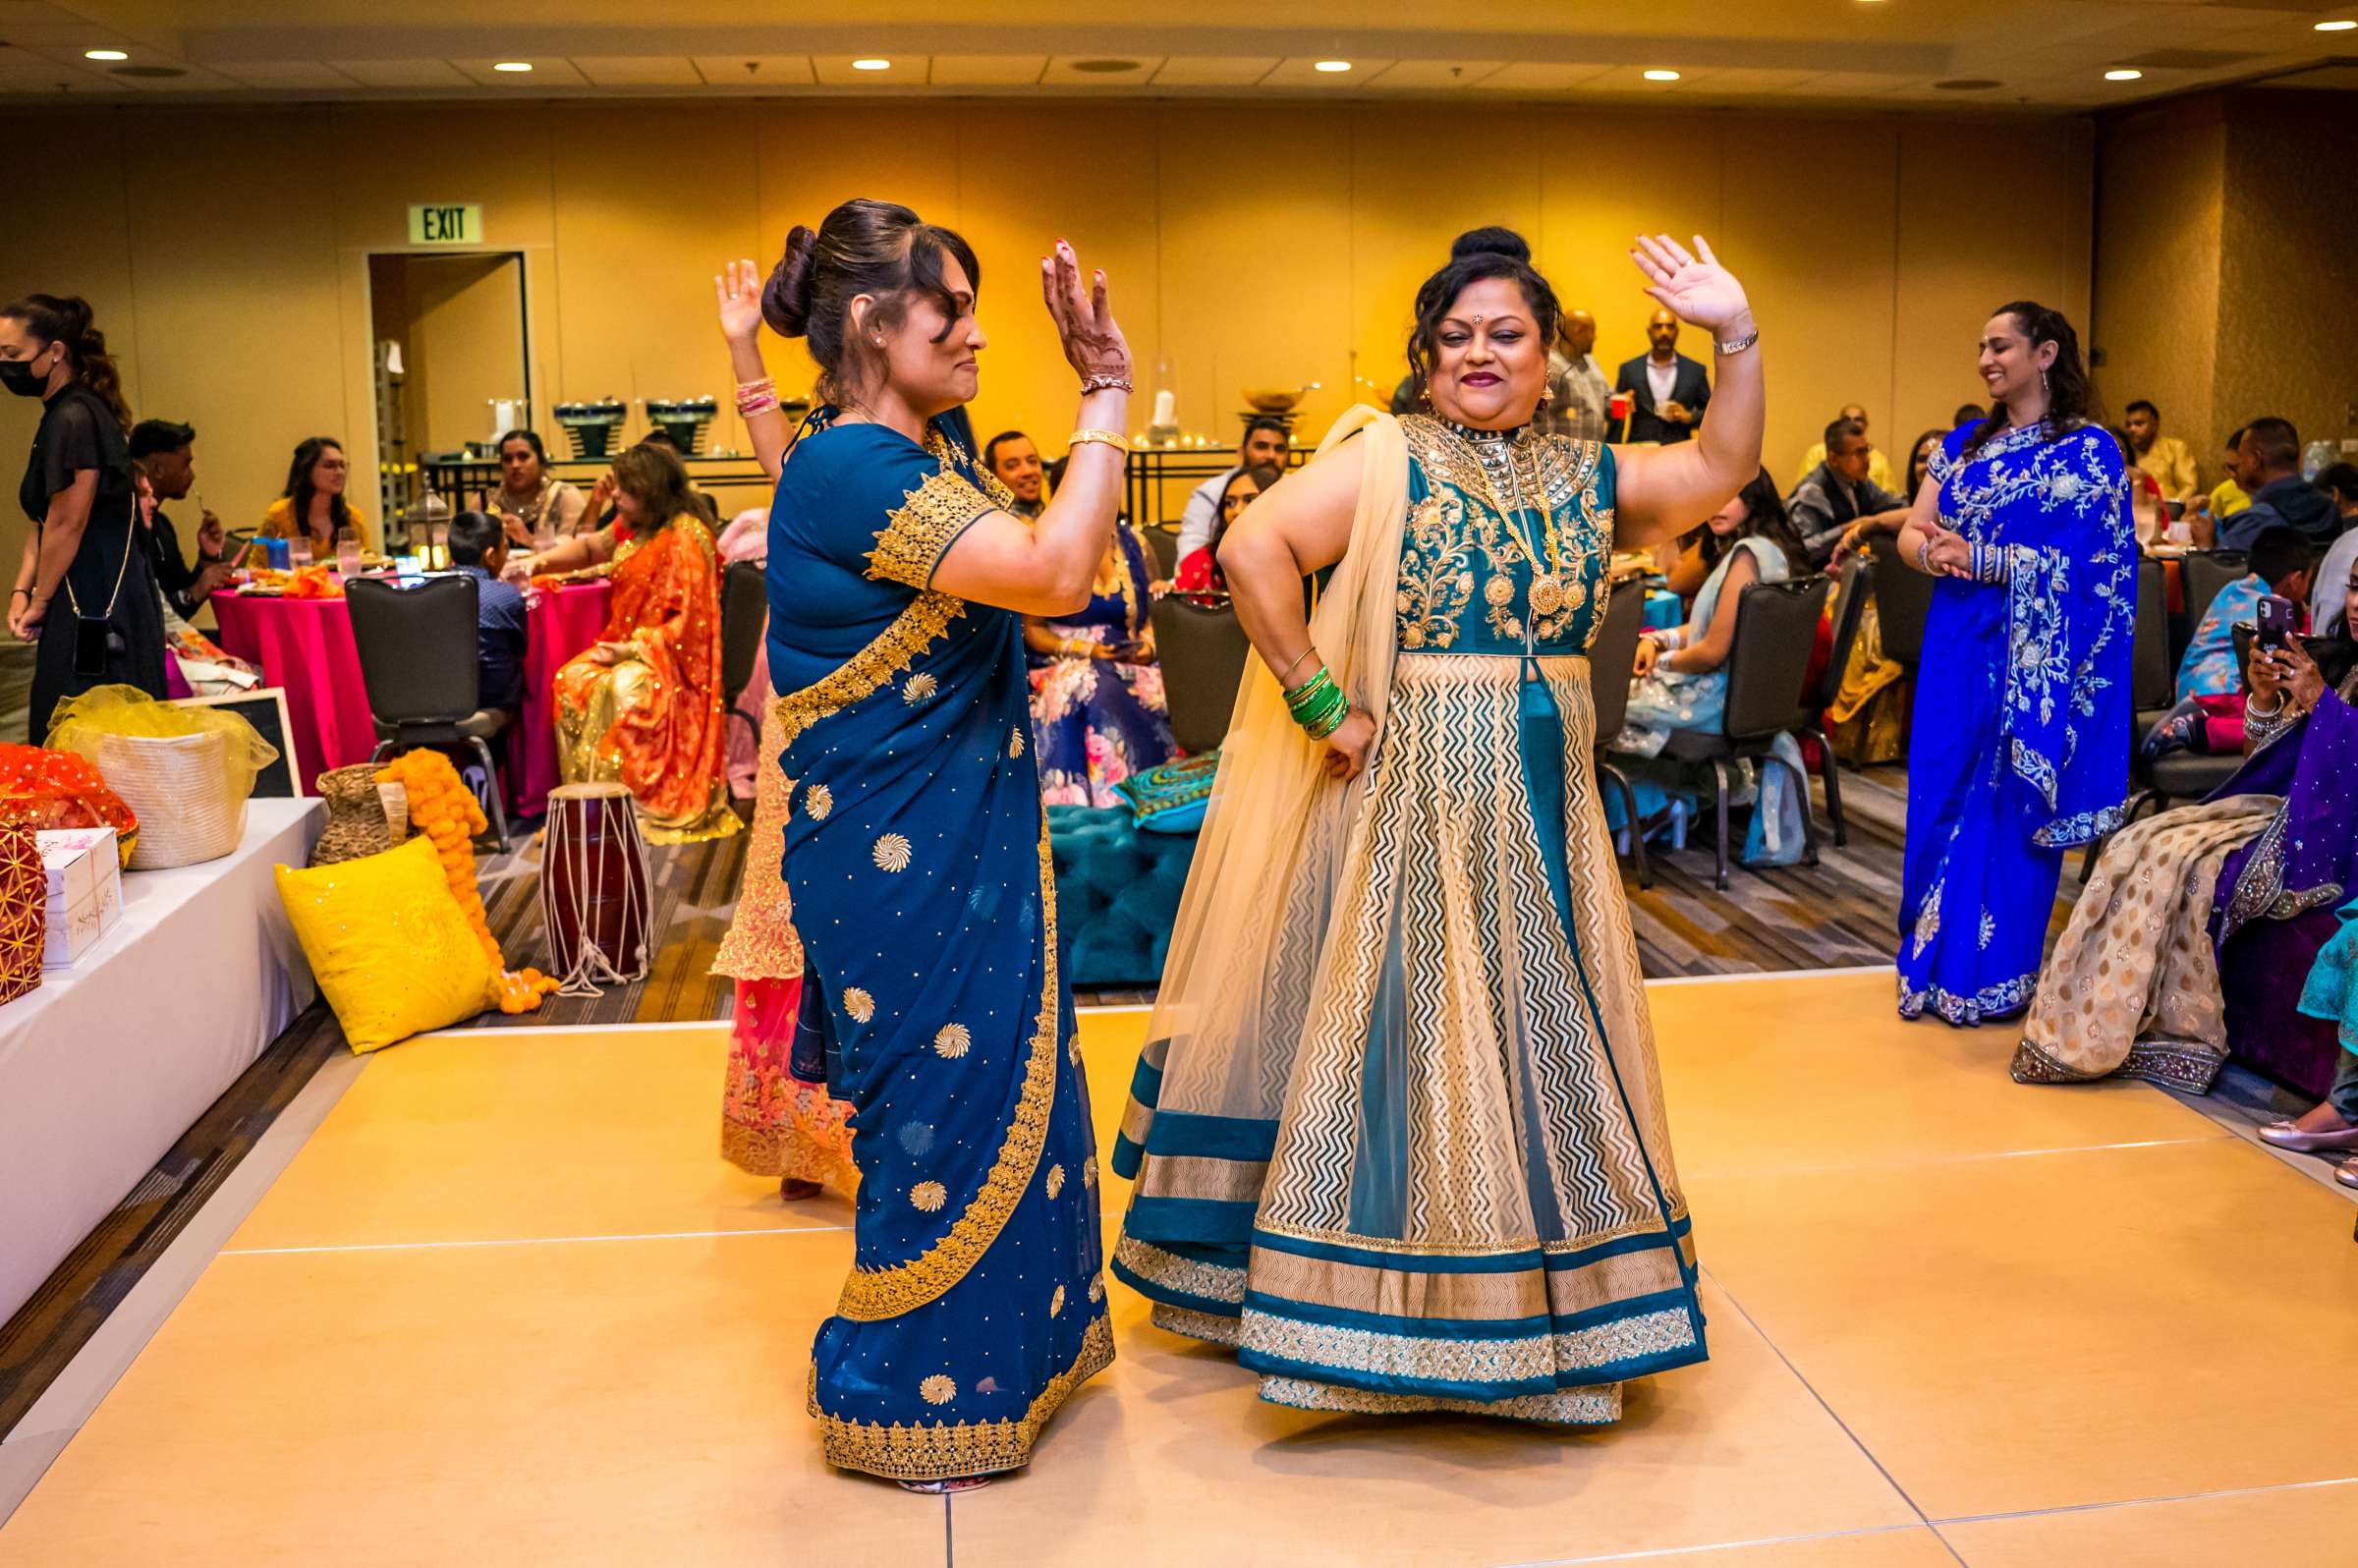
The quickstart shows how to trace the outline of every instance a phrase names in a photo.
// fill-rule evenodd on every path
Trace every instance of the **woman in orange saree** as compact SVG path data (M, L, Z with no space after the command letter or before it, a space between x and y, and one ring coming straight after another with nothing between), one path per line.
M523 571L532 578L605 566L613 583L612 610L598 643L564 665L555 679L560 773L566 783L619 781L632 791L646 838L662 844L715 838L740 830L742 823L729 808L724 779L725 729L720 688L720 617L714 537L678 456L662 445L643 444L624 450L597 490L614 500L615 522L529 558Z

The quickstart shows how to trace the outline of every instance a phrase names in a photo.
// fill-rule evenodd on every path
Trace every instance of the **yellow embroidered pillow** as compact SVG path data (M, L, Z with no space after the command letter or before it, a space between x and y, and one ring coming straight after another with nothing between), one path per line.
M277 890L315 979L357 1054L472 1017L492 1003L497 973L451 891L431 841L421 835L382 853L307 869L276 868Z

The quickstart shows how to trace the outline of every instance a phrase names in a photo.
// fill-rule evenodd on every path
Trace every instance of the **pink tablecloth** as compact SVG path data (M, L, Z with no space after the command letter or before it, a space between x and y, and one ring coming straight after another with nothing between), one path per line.
M211 599L219 624L218 642L225 650L258 665L267 684L285 688L300 780L308 790L320 772L367 760L376 741L345 600L217 594ZM595 641L607 617L611 587L599 582L566 586L542 595L530 614L524 707L511 731L507 785L510 809L517 815L538 814L557 776L551 682L561 664Z

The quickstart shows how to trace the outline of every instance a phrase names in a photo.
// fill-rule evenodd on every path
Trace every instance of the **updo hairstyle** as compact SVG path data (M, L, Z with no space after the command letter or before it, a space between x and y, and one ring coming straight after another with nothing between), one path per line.
M1415 298L1415 322L1407 344L1409 365L1420 386L1429 383L1437 359L1437 333L1458 296L1472 283L1498 278L1513 279L1521 290L1543 343L1553 342L1561 311L1552 286L1532 266L1530 247L1520 234L1505 227L1491 226L1466 231L1452 243L1450 260L1424 282Z
M955 258L979 296L980 266L970 245L953 230L924 222L915 211L898 203L852 198L829 212L816 231L799 224L789 233L782 256L764 287L760 304L765 321L783 337L807 337L811 355L821 368L817 395L830 402L864 382L876 352L858 332L849 312L853 300L864 294L873 298L867 324L889 330L905 320L912 298L929 298L943 312L946 324L933 341L942 342L961 312L945 278L947 258Z

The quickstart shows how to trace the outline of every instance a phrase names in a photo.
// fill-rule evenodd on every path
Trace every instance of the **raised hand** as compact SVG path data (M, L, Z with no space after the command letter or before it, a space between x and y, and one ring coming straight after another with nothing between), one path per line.
M1729 326L1750 315L1749 302L1742 284L1720 264L1701 235L1694 237L1695 254L1665 235L1640 236L1629 254L1649 283L1644 292L1684 320L1721 337Z
M763 279L755 262L749 258L725 263L723 273L714 277L717 315L724 339L730 343L751 342L756 338L762 321L760 303Z
M1131 380L1132 361L1129 347L1111 312L1103 271L1095 271L1091 285L1085 288L1075 252L1067 242L1059 240L1051 256L1041 258L1042 294L1069 364L1086 379L1095 377Z

